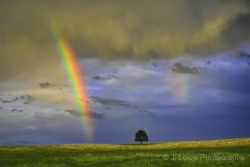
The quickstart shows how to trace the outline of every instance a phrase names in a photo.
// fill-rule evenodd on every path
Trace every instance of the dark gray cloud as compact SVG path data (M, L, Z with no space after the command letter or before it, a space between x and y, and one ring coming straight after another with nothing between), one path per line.
M14 100L6 100L6 99L1 101L4 103L12 103L17 101L21 101L20 100L24 103L22 104L28 104L32 103L35 99L36 98L32 96L27 94L28 95L21 95L20 97L16 97L12 99ZM10 97L10 94L9 95Z
M23 112L23 110L19 109L13 109L10 111L14 112L16 111L19 112Z
M108 98L106 98L98 97L94 96L89 97L91 98L91 101L99 103L105 105L115 105L126 106L130 106L129 102L121 100L112 99Z
M39 83L39 86L42 88L48 88L52 85L50 83L46 82L43 82Z
M178 62L179 63L175 63L172 68L172 72L175 73L192 74L196 74L199 73L199 69L197 67L193 67L185 66Z
M151 111L145 110L146 109L143 110L139 110L139 113L142 113L150 115L152 117L156 117L155 113Z
M92 110L91 114L91 118L96 119L101 119L106 118L104 117L105 113L101 113L93 112Z
M109 75L105 77L106 76L102 77L98 75L97 75L92 78L95 80L105 80L118 79L118 77L113 75Z
M75 117L80 117L84 116L83 113L80 113L79 110L71 109L67 109L69 110L63 110L66 112ZM103 119L105 114L106 113L99 113L91 111L91 118L96 119Z
M248 58L250 58L250 54L244 51L240 51L236 50L235 53L237 55L242 58L250 59Z

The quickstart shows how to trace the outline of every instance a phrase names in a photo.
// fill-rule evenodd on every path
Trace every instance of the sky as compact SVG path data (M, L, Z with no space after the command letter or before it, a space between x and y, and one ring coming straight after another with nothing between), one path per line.
M250 137L250 102L250 2L246 0L202 0L157 0L153 1L127 0L114 1L66 0L42 1L22 0L0 0L0 132L0 145L29 145L52 144L95 143L133 143L137 131L141 129L147 132L150 142L222 139L229 138ZM59 39L57 33L62 34L65 40L77 59L77 64L80 68L81 74L78 78L82 80L86 94L83 99L77 98L74 85L70 84L72 79L68 74L61 56L58 46ZM86 107L84 112L80 112L79 105L85 100L90 107ZM89 126L93 128L93 136L86 132ZM86 116L87 109L92 115ZM49 83L45 88L41 83Z

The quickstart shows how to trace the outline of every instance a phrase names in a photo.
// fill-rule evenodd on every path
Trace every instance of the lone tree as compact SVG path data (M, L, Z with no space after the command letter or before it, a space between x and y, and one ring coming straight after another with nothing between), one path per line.
M138 132L136 132L135 137L135 141L140 141L142 145L143 140L144 141L147 142L148 141L148 137L145 131L141 130L138 130Z

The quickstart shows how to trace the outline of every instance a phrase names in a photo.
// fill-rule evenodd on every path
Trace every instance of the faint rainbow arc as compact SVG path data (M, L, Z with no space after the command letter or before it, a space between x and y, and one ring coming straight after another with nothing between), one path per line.
M75 97L77 101L78 107L80 111L78 111L82 114L83 120L83 127L86 134L92 141L93 137L93 128L91 120L91 109L89 101L88 92L87 94L86 86L83 73L76 56L71 46L67 41L62 34L56 33L54 31L54 36L58 52L60 56L61 61L63 65L68 78L68 80L74 92Z

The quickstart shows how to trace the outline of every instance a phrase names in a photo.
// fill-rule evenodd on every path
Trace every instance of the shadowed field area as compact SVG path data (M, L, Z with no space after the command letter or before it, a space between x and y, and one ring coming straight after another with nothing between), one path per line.
M32 146L4 146L0 147L0 167L7 166L26 167L30 166L43 167L57 167L55 166L66 167L70 166L79 167L86 167L91 166L95 167L104 166L114 167L121 166L135 167L156 166L175 166L173 167L182 166L244 166L248 167L250 164L250 138L243 138L239 139L216 140L206 141L198 141L170 142L139 144L83 144Z

